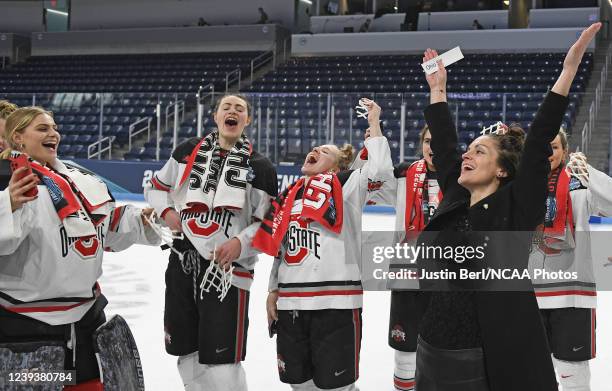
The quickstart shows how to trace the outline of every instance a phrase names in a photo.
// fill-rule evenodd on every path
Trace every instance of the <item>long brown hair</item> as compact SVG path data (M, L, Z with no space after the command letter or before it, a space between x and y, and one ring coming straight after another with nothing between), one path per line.
M419 147L418 149L422 155L423 152L423 145L425 137L425 135L429 130L429 128L427 124L425 124L423 128L420 130L419 135Z

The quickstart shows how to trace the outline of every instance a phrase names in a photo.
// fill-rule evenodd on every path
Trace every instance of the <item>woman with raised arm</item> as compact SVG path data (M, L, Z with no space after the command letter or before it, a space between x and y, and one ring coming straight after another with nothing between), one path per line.
M415 240L433 216L442 199L442 193L439 187L431 147L431 133L426 125L419 133L419 143L423 158L410 163L402 162L394 167L394 181L388 181L383 185L383 191L371 199L370 204L382 204L394 206L396 212L394 237L391 245L398 243L414 245ZM413 391L415 386L416 354L419 321L423 313L423 304L417 299L420 294L415 280L389 279L386 287L391 290L391 298L388 337L388 345L394 349L394 369L393 384L397 391ZM398 272L405 271L414 272L418 271L415 264L405 260L400 261L390 260L389 272ZM352 168L363 166L367 162L368 152L364 147L353 162ZM369 127L365 134L366 141L370 131ZM380 240L379 236L374 236L375 240ZM393 191L385 191L389 188Z
M97 282L102 273L103 251L120 251L136 243L157 245L160 239L146 223L145 216L151 213L152 209L141 210L128 205L117 207L105 183L93 175L65 165L58 159L57 152L61 137L51 113L39 107L24 107L14 111L6 120L6 138L9 146L0 156L0 274L0 343L21 343L44 344L54 340L66 348L64 369L76 371L76 385L64 388L76 391L103 391L98 363L94 349L93 335L97 328L105 322L104 308L107 302ZM19 161L25 165L11 172L10 165Z
M596 289L593 266L589 220L591 215L612 216L612 178L589 165L583 153L571 153L567 165L568 151L567 137L563 128L551 144L553 154L550 159L551 171L549 178L546 215L541 231L542 236L530 257L530 268L537 298L553 357L553 362L564 390L590 391L590 379L589 360L595 358L596 350Z
M432 218L442 200L443 195L438 182L436 169L433 163L433 153L431 147L432 135L426 125L419 133L420 146L423 158L411 163L401 163L396 166L394 172L397 182L396 190L393 194L396 212L395 227L397 242L413 245L415 240ZM416 351L419 323L423 313L425 305L419 300L420 292L414 290L411 282L400 280L389 280L388 287L391 291L390 317L389 321L388 340L389 346L394 349L394 388L399 391L411 391L415 389ZM416 271L415 264L407 261L389 263L389 271L396 272L403 270Z
M457 134L446 100L446 71L440 60L437 72L426 76L431 92L431 103L424 112L432 135L432 147L439 183L445 198L419 239L425 249L434 246L452 249L456 255L461 248L479 246L485 255L467 260L437 255L420 257L418 261L426 272L464 268L483 271L503 265L519 271L527 269L532 233L544 219L546 210L547 180L550 169L551 142L557 135L568 101L569 90L585 50L599 29L601 24L596 23L584 31L577 41L568 51L561 74L541 105L523 147L521 130L514 129L481 136L474 140L462 156L457 151ZM420 328L417 352L416 388L420 391L468 390L473 391L547 391L557 390L555 375L533 288L523 277L516 281L491 282L482 280L458 281L421 281L421 286L432 290ZM434 58L438 54L429 48L424 55L424 62ZM503 291L484 291L492 286Z
M246 357L248 324L249 290L253 280L257 253L251 247L250 243L272 199L277 193L277 180L276 171L270 160L254 150L245 130L252 120L252 108L246 97L235 94L227 94L218 99L212 116L218 128L204 137L189 139L177 147L169 160L159 172L155 174L145 192L146 199L172 230L183 232L183 238L174 242L167 269L164 319L166 352L178 357L178 369L186 391L247 391L246 375L241 363ZM222 276L218 274L222 268L226 270Z
M270 277L270 292L267 302L268 318L271 324L277 324L278 332L277 340L278 368L281 381L290 384L293 390L329 390L346 391L355 390L355 383L359 376L359 356L361 344L361 314L363 290L361 278L362 210L369 197L378 190L369 191L368 184L372 181L393 180L393 169L388 142L382 135L379 126L380 107L371 100L363 99L363 103L367 106L371 135L365 143L369 151L368 162L359 170L346 170L351 162L352 146L348 145L342 148L332 145L316 146L307 156L302 168L303 177L286 189L273 203L252 244L265 252L276 257Z

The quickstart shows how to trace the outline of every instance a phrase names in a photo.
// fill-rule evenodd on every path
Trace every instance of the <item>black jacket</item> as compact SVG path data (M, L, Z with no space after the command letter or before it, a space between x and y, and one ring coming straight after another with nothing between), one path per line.
M543 220L546 210L547 183L550 166L548 158L552 153L550 144L557 134L568 103L567 97L550 92L540 107L527 136L520 165L514 179L470 208L470 193L458 183L462 159L457 149L457 134L447 103L431 104L424 112L432 137L431 144L440 187L445 197L419 239L426 245L453 246L478 243L467 243L476 237L487 240L486 255L476 269L507 267L523 270L527 268L532 233ZM558 390L554 371L536 299L530 281L526 279L504 288L504 281L497 281L497 285L484 281L444 282L446 289L456 282L460 289L476 290L474 297L477 319L480 329L490 387L492 391L541 391ZM429 259L419 265L431 270L467 268L476 265L459 265L455 262L440 260L433 262ZM468 237L460 232L461 218L467 214L471 226L470 231L480 234ZM428 295L422 295L422 300L429 300ZM426 281L422 286L428 288Z

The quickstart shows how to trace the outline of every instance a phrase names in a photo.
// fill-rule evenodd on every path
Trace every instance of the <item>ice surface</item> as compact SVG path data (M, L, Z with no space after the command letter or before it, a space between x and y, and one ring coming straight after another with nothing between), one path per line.
M163 315L165 282L164 277L169 251L162 252L158 247L134 246L123 252L106 254L103 266L104 273L100 281L101 288L109 301L106 311L108 319L115 313L121 314L130 324L140 352L144 373L146 389L152 391L183 390L176 366L176 357L168 355L164 348ZM245 367L250 391L264 391L290 390L288 386L278 380L275 340L268 337L265 307L268 279L272 258L268 256L260 256L251 293L249 313L250 322ZM387 346L387 332L389 313L389 292L366 292L364 296L362 349L361 354L359 387L361 391L393 390L392 382L393 370L393 350ZM597 358L591 362L592 391L610 390L612 382L612 296L612 292L599 292L597 318ZM363 230L393 229L393 215L366 214L364 220ZM606 228L598 225L597 229Z

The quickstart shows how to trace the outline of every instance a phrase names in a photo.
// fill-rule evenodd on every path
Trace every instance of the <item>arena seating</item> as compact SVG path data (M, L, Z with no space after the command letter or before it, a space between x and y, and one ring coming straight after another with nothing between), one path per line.
M428 87L420 66L421 57L404 55L400 56L350 56L293 58L287 63L262 77L249 87L249 93L284 93L284 98L271 101L271 106L278 106L278 142L282 150L280 157L302 156L321 139L318 134L319 121L327 122L326 113L319 117L317 101L325 100L323 107L327 108L326 95L330 92L334 115L334 143L351 142L357 147L361 147L366 121L357 119L350 111L356 104L360 96L367 96L376 100L383 109L382 120L391 142L392 152L399 153L400 109L403 101L406 106L406 118L405 157L417 154L419 130L425 125L422 112L428 101ZM545 93L553 84L562 68L564 53L502 53L496 54L471 54L448 69L448 88L451 105L455 113L462 148L466 148L467 144L483 126L505 119L506 123L517 122L527 130ZM592 56L589 52L584 58L572 89L571 102L564 119L564 126L570 131L584 90L592 69Z
M25 62L0 71L0 98L8 99L21 106L28 106L34 102L52 111L64 137L59 153L66 158L87 158L87 146L96 141L100 130L100 108L103 104L104 115L102 132L104 136L114 136L118 145L127 144L129 126L137 120L154 116L156 104L160 100L167 102L173 101L176 94L194 96L199 86L212 83L216 90L225 90L225 74L240 67L243 74L250 70L250 62L259 52L237 53L207 53L87 56L59 56L31 57ZM141 153L133 156L142 157ZM150 158L156 158L154 153Z
M200 85L212 83L218 88L225 87L225 74L240 67L244 75L250 68L250 61L260 52L244 52L242 53L204 53L117 55L63 56L50 56L30 57L27 61L0 72L0 93L29 92L34 93L55 92L195 92Z
M270 139L266 142L265 134L257 135L258 119L256 114L249 131L256 147L273 155L273 161L293 161L301 159L313 146L329 140L326 131L333 115L326 110L333 107L334 143L349 142L359 149L363 144L363 134L368 122L357 118L352 110L361 96L368 96L376 100L383 108L382 120L396 160L399 153L401 104L406 106L404 150L405 157L418 154L418 133L424 124L422 111L428 102L427 85L420 67L421 58L413 55L390 55L384 56L296 57L255 81L245 92L250 96L256 113L261 108L262 129L268 129ZM119 144L126 144L129 124L140 118L153 116L156 102L165 93L174 96L173 91L193 93L199 84L196 74L210 77L209 81L220 82L217 77L231 67L244 66L258 53L236 53L221 61L214 55L201 54L126 56L35 57L22 64L0 73L0 95L11 98L11 94L1 92L64 91L76 90L84 93L52 94L38 94L37 103L54 110L65 138L60 151L64 157L87 157L87 147L99 133L99 96L84 92L111 90L118 93L105 95L103 135L115 136ZM462 149L466 146L483 126L505 119L506 123L517 122L527 129L540 103L562 68L563 53L507 53L503 54L472 54L448 69L451 108L455 114ZM571 102L563 123L570 131L592 68L592 55L587 53L572 88ZM155 160L156 140L152 139L142 147L135 147L125 155L126 159ZM193 115L179 125L179 141L196 135L196 120ZM172 134L169 130L161 138L161 159L168 158L172 145ZM202 119L205 131L214 127L209 106ZM12 98L20 105L31 104L31 98ZM268 108L271 112L270 126L264 126Z
M287 63L256 81L249 89L250 91L283 92L427 92L427 85L420 66L422 57L414 55L398 55L396 56L350 56L328 57L305 57L293 58ZM449 78L448 87L450 92L543 92L554 81L561 70L564 53L531 53L499 54L476 54L466 55L465 59L448 68ZM587 75L592 66L592 57L587 53L574 85L574 92L580 92L584 90Z

